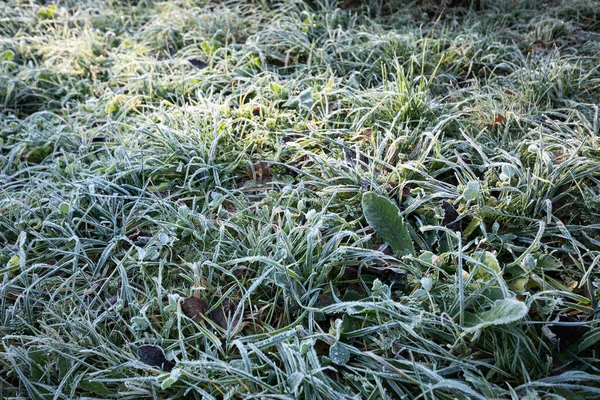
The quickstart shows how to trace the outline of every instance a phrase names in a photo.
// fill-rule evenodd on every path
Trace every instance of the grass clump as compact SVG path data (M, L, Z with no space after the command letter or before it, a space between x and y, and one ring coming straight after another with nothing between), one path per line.
M463 2L365 3L305 2L135 2L105 1L38 3L13 0L0 5L0 333L0 397L5 398L477 398L594 398L599 394L598 329L600 150L598 143L599 63L597 8L594 2Z

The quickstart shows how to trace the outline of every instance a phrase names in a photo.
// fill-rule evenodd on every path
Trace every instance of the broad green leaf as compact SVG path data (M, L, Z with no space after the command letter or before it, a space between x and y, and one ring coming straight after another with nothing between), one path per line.
M55 5L51 5L49 6L40 8L37 13L38 18L43 19L49 19L53 17L56 11L57 10Z
M424 251L419 255L418 260L428 265L432 265L434 264L434 260L436 257L432 252L428 251Z
M0 57L1 60L6 61L12 61L14 58L14 54L13 52L9 50L5 50Z
M430 292L433 286L433 281L432 279L427 277L423 277L420 281L422 287L425 292Z
M376 232L381 235L386 242L391 246L394 251L398 252L402 255L410 254L415 256L415 249L406 224L400 213L398 207L388 199L373 192L368 192L363 194L362 201L363 212L367 221Z
M17 255L15 255L11 257L8 262L7 265L8 268L17 268L20 266L21 260L19 256Z
M372 291L380 291L382 289L383 285L381 281L378 278L374 280L372 287Z
M340 342L335 342L330 348L329 353L329 357L334 364L340 365L344 365L348 362L350 358L350 354L349 350L344 347Z
M583 339L579 344L578 347L578 351L580 352L594 345L600 341L600 328L595 328L586 332Z
M158 377L157 376L157 380L160 384L162 389L167 389L171 387L174 383L178 381L178 380L181 375L181 370L178 368L174 368L170 373L162 374Z
M510 282L508 286L512 291L517 292L523 292L526 290L526 286L529 280L527 277L520 277Z
M44 351L36 347L28 349L27 355L29 359L30 371L30 378L35 382L42 382L42 379L47 376L48 372L48 366L47 368L48 358L48 354Z
M313 348L316 342L317 341L313 338L309 339L307 339L303 340L300 344L300 352L303 356L304 355Z
M475 276L480 279L484 279L488 280L494 278L494 273L501 276L501 268L498 261L494 254L488 251L480 251L473 253L472 258L481 264L470 262L471 268L470 267L471 272L476 271Z
M553 256L545 254L540 256L536 261L536 267L540 268L544 271L555 271L559 270L563 268L563 264L560 260Z
M66 215L68 214L70 210L70 206L68 203L64 202L59 205L59 209L61 213Z
M133 329L138 331L142 331L146 329L150 326L150 321L144 316L135 316L131 318L131 325Z
M59 378L62 380L63 379L67 376L69 371L71 367L71 362L70 362L69 358L64 355L59 353L57 356L57 365L59 374Z
M464 332L473 332L492 325L502 325L511 323L519 320L526 316L528 312L528 308L526 304L514 298L508 298L495 301L491 308L487 311L476 314L469 313L465 315Z
M269 85L270 90L277 94L277 95L285 92L286 90L286 88L276 83L271 82Z
M468 182L466 187L463 193L464 198L471 201L477 199L479 192L480 187L478 182L474 181L469 181L471 182Z
M510 180L514 175L515 173L515 169L510 165L503 165L502 167L502 171L500 175L501 180L506 181Z
M533 271L535 268L537 263L533 256L531 254L527 254L523 260L521 261L521 265L524 271L529 272Z
M314 103L311 89L307 88L298 95L289 99L285 105L291 108L304 108L310 110Z
M290 389L293 392L297 391L297 390L299 386L302 382L304 378L304 374L300 372L294 372L288 377L287 382Z
M106 397L110 397L115 394L111 391L101 382L90 381L90 380L83 378L79 383L79 387L85 391L92 394Z

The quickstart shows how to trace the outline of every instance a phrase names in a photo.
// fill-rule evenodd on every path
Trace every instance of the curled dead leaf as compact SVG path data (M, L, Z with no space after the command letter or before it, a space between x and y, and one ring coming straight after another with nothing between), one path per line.
M198 58L190 58L192 59L188 59L188 63L192 65L194 68L201 69L207 68L209 64L206 62Z
M198 298L194 297L190 297L183 300L181 304L181 309L184 314L188 317L192 319L197 322L200 322L202 318L201 315L205 314L208 308L206 302Z
M497 113L496 112L494 119L494 126L497 126L504 121L505 117L504 115Z
M557 320L553 323L543 327L543 333L546 338L548 338L558 351L563 351L583 338L583 337L590 329L589 325L584 325L587 320L587 317L583 315L578 315L560 314ZM582 325L576 325L576 323L580 323ZM565 325L561 325L562 322Z
M138 350L138 356L141 362L150 366L158 367L168 372L172 370L175 365L174 361L167 360L165 355L163 349L158 346L154 345L141 345Z
M269 165L263 162L255 162L257 163L247 165L247 171L249 179L254 179L261 182L269 178L271 174L270 175L270 170Z
M444 200L442 203L441 207L444 211L444 215L442 220L441 225L447 228L456 232L462 231L462 221L460 220L460 216L453 204L450 203Z
M228 323L233 317L237 308L237 304L229 298L225 298L218 307L213 310L210 314L210 319L218 325L224 329L227 329ZM236 325L242 315L240 315L236 321L232 321L232 325Z

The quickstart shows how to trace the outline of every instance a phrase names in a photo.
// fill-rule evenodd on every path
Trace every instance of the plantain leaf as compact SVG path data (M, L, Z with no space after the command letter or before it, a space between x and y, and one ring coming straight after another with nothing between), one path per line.
M406 224L400 213L398 207L388 199L373 192L368 192L363 194L362 201L363 212L367 221L372 228L391 246L394 251L398 252L402 255L410 254L415 256L415 249Z

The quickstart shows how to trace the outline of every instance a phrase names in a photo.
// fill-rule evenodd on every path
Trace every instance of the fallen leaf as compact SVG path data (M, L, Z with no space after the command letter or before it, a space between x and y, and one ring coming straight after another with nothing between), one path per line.
M102 303L97 311L101 313L112 309L118 304L120 297L117 293L105 299L103 305ZM129 308L129 303L126 299L121 306L125 309Z
M345 268L341 278L343 280L354 280L358 279L358 269L353 267L347 267Z
M387 266L382 267L378 266L366 266L362 268L361 272L378 277L391 279L396 278L399 276L404 276L408 275L408 271L404 269Z
M558 351L563 351L582 338L586 332L591 328L587 325L560 325L550 324L545 326L546 330L545 336L549 338ZM560 314L557 323L565 322L568 323L582 323L586 321L586 317L581 315L574 316L566 314ZM548 335L548 328L550 332Z
M188 62L194 67L198 69L203 69L207 67L208 67L208 63L200 59L196 58L190 58L192 59L188 59Z
M108 306L112 306L116 304L117 303L119 299L119 295L115 294L105 300L105 301Z
M411 190L409 186L406 185L402 187L401 196L402 201L403 201L409 197L411 193Z
M166 359L163 349L158 346L152 345L141 345L138 350L138 356L141 362L150 366L158 367L168 372L172 370L175 365L175 363Z
M504 115L497 113L496 115L495 113L494 126L498 126L501 122L502 123L505 118Z
M250 179L255 179L261 181L268 179L270 176L270 170L269 165L263 162L257 162L251 165L247 165L247 172Z
M202 318L201 315L206 313L208 307L206 302L198 298L194 297L190 297L183 300L181 304L181 309L184 314L188 317L192 319L197 322L200 322Z
M92 122L91 127L94 128L101 127L109 123L105 120L96 120Z
M355 151L345 146L341 149L343 150L344 158L345 163L354 169L358 165L364 172L368 171L367 163L369 159L365 155Z
M323 294L318 296L318 301L320 305L325 306L329 305L332 303L332 299L331 298Z
M145 232L138 230L132 234L128 235L128 239L129 239L134 242L134 245L141 247L142 247L149 243L152 237L152 234L148 232Z
M237 304L229 298L225 298L218 307L211 312L210 315L211 320L224 329L227 329L230 318L232 318L237 308ZM236 325L242 315L238 316L238 321L232 321L232 325Z
M462 232L462 221L458 218L461 218L455 207L450 203L444 200L441 206L444 212L444 216L442 220L441 225L447 228L456 232Z
M241 279L248 275L249 272L247 268L242 266L243 267L238 267L232 271L234 276L238 279Z

